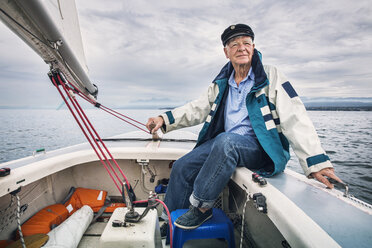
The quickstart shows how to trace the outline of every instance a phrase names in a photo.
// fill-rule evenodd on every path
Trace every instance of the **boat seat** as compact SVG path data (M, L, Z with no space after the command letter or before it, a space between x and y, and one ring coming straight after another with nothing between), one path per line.
M212 218L203 223L200 227L192 230L187 230L179 228L174 225L175 220L184 213L188 211L188 209L180 209L176 210L171 213L171 219L173 226L173 248L182 248L184 243L189 240L198 239L215 239L223 238L228 242L229 248L235 248L234 232L234 228L232 223L230 220L221 209L213 208L213 214ZM169 234L167 239L169 242Z

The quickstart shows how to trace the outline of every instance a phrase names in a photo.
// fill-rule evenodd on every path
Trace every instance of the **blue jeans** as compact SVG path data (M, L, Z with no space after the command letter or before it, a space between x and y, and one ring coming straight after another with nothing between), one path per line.
M187 154L176 161L173 165L165 198L165 203L171 212L177 209L181 209L188 208L190 204L196 207L203 208L211 208L234 172L236 167L245 167L251 169L259 169L264 167L268 162L268 157L260 145L255 137L241 135L233 133L221 133L216 137L200 145Z

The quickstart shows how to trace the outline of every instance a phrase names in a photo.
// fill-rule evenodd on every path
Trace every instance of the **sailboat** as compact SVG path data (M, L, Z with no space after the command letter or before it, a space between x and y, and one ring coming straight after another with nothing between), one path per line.
M184 131L176 131L154 137L148 133L140 131L122 134L102 140L87 121L82 110L74 100L79 96L98 107L103 107L96 100L98 89L89 79L81 38L76 7L74 0L54 1L28 0L2 0L0 4L0 19L44 60L49 67L48 76L71 108L71 112L78 120L89 142L52 151L38 151L32 156L1 164L0 191L0 239L4 247L13 245L26 246L36 240L46 247L169 247L173 241L171 236L169 243L159 237L159 217L165 207L161 204L150 205L150 201L160 202L165 192L154 193L157 186L161 185L162 179L169 178L173 162L195 147L197 138L195 134ZM321 184L289 169L273 177L264 179L245 168L238 168L214 207L222 210L234 225L234 238L236 247L369 247L372 243L372 206L350 195L346 184L341 185L343 190L327 189ZM111 199L116 199L120 207L111 212L105 212L92 222L94 215L91 207L81 207L75 212L65 201L72 189L91 189L97 192L99 200L105 200L102 191ZM50 227L50 232L37 236L32 240L22 233L22 226L44 209L63 203L69 213L63 222ZM196 239L185 242L185 247L227 247L224 239ZM124 224L124 213L136 210L141 215L148 210L147 215L137 222ZM120 113L104 108L120 117Z

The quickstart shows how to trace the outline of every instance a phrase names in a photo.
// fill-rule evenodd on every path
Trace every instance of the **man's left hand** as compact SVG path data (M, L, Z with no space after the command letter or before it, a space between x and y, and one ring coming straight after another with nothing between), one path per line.
M334 170L333 168L325 168L321 170L320 171L311 173L310 175L327 186L327 187L331 189L335 186L332 184L331 184L325 176L326 176L335 180L339 182L342 182L342 180L335 175Z

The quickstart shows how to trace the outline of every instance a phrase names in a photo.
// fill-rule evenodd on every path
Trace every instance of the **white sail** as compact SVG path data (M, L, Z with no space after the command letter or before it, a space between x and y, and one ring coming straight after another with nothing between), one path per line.
M71 48L85 71L88 72L88 68L86 62L82 40L78 16L76 7L75 0L46 0L48 1L43 1L43 3L50 13L53 20L65 38L69 42L70 48Z

